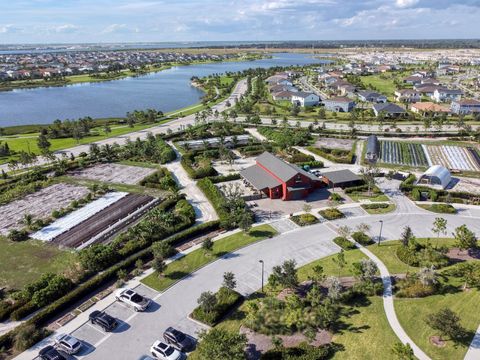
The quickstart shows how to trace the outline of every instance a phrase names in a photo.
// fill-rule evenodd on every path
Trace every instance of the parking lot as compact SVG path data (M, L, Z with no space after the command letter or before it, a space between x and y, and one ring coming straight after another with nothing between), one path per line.
M129 348L132 349L132 353L138 354L138 349L144 349L144 357L146 360L151 345L156 340L162 339L162 335L165 329L169 326L173 326L178 329L194 338L201 327L194 322L186 318L177 323L167 323L160 321L155 322L151 320L152 316L157 317L166 317L162 314L161 297L159 293L143 285L139 285L134 290L141 295L153 301L145 312L136 312L126 304L116 301L103 310L108 314L115 318L119 325L111 332L106 332L101 328L88 322L84 323L70 334L83 342L83 346L80 352L74 356L68 355L61 351L60 352L69 360L88 358L102 359L113 358L103 355L109 352L107 346L102 345L108 340L114 341L115 337L121 334L129 333L132 327L136 327L136 331L126 338L123 335L121 338L129 342ZM139 358L125 354L120 357L116 354L115 359L128 359ZM142 331L141 326L148 323L148 331ZM148 334L154 335L149 337Z

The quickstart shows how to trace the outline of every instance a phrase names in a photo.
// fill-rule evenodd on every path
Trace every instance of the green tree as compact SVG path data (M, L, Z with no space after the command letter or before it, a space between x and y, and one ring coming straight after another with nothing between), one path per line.
M208 237L208 238L203 241L201 247L202 245L202 249L207 253L211 253L213 249L213 244L214 246L212 239Z
M280 266L276 266L272 269L272 273L269 277L268 282L270 285L275 287L279 285L289 288L293 288L297 287L298 283L298 279L296 267L296 260L287 260Z
M456 342L464 337L466 333L466 331L460 323L460 318L451 310L447 308L443 308L436 313L431 314L427 317L426 322L432 329L438 331L441 337L447 337Z
M468 229L466 225L465 224L458 227L454 231L453 235L456 241L456 246L463 250L471 249L475 249L477 246L477 240L475 234L475 233Z
M245 352L245 348L247 344L247 339L245 335L237 332L231 332L218 328L214 328L209 331L202 331L199 335L198 353L200 359L219 360L227 359L232 360L246 360Z
M447 233L447 220L443 218L437 217L434 221L432 231L434 233L437 235L437 243L440 236L440 234L446 235Z
M201 293L200 297L197 300L197 302L201 308L205 313L209 313L213 311L217 305L218 301L216 295L209 291L208 291Z
M164 259L166 259L172 256L176 253L176 250L167 242L163 241L159 241L152 244L151 250L152 248L152 253L154 257L160 257Z
M234 273L230 272L225 272L223 276L223 286L231 290L234 290L236 287L236 281Z
M38 136L37 141L37 145L40 150L41 153L44 154L48 152L51 146L51 144L48 140L45 134L42 133Z
M158 256L154 258L152 264L152 268L157 272L159 276L162 276L164 271L165 271L167 266L163 257Z
M403 246L406 247L407 247L410 241L415 239L413 232L410 226L406 226L405 225L404 230L401 235L401 241Z
M392 352L398 360L413 360L415 359L413 350L409 344L403 344L400 342L396 342L392 347Z

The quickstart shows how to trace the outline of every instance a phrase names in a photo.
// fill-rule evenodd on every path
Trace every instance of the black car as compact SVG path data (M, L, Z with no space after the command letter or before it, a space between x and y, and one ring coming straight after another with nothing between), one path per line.
M66 360L66 358L61 354L52 346L48 346L40 350L39 355L42 360Z
M181 351L184 352L192 350L193 345L193 341L187 335L180 331L173 328L174 327L170 327L165 330L163 336L164 340L169 344Z
M89 316L90 322L99 326L105 331L110 331L114 330L117 326L118 325L117 320L103 311L102 311L97 310L92 312Z

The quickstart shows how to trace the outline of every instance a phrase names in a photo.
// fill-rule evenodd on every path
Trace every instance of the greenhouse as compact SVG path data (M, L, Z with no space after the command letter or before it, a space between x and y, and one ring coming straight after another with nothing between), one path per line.
M451 175L448 169L440 165L434 165L427 170L420 178L418 182L420 184L425 184L429 185L440 186L444 189L448 186L451 180Z

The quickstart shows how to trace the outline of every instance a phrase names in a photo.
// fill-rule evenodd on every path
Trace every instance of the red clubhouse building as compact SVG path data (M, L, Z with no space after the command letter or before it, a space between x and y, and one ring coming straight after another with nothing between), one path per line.
M320 178L302 169L295 165L287 163L270 153L265 152L256 159L256 164L241 171L240 174L246 182L247 182L257 190L265 193L271 199L294 200L301 199L305 197L317 188L319 188L325 185Z

